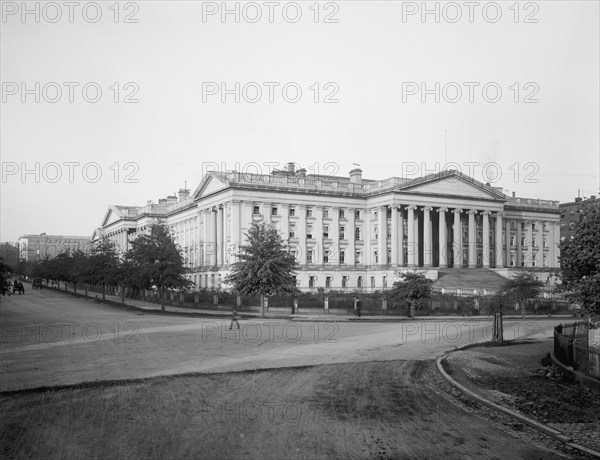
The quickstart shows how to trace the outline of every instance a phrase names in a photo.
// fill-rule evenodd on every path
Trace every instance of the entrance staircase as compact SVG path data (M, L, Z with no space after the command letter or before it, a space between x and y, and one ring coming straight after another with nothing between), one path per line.
M433 285L434 288L456 289L471 289L494 291L503 289L507 279L488 269L480 268L474 268L470 269L464 268L440 269L438 272L438 280Z

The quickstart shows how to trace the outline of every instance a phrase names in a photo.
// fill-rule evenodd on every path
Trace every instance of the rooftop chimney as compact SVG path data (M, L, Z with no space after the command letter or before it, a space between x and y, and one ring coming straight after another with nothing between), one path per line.
M296 175L299 177L305 177L306 175L306 169L302 168L298 170L297 169Z
M167 203L167 199L159 199L158 202L159 205L166 205Z
M175 195L170 195L166 197L166 200L168 204L173 204L171 203L177 202L177 196Z
M513 191L512 193L512 197L515 198L516 196L516 192Z
M350 182L354 184L361 184L362 182L362 170L358 168L354 168L356 169L351 170L349 174L350 176Z
M294 174L295 172L295 164L294 162L291 162L287 163L287 171L290 173Z
M188 189L179 189L178 195L179 199L179 201L181 201L190 196L190 190Z

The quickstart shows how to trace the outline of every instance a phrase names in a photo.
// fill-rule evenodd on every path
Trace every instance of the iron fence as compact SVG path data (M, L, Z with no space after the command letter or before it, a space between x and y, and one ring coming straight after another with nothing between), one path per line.
M594 341L590 322L577 322L575 323L556 325L554 332L554 355L562 364L587 375L595 378L600 379L600 343Z

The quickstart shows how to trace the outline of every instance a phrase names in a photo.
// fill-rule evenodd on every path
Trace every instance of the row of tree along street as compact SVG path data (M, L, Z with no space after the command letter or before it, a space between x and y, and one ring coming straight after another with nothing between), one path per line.
M385 305L390 310L407 309L411 317L418 310L433 308L460 310L464 314L486 311L498 316L516 304L524 308L530 302L538 312L551 313L555 307L538 298L544 284L529 272L520 272L513 280L508 280L502 293L492 296L466 298L432 292L432 282L419 272L407 272L389 290L366 294L359 291L351 293L318 291L314 294L299 293L296 283L297 262L276 230L260 220L254 223L247 233L247 241L224 281L231 289L231 295L257 296L264 313L269 298L272 305L289 305L294 297L302 299L303 303L334 308L352 308L359 296L366 312ZM79 251L61 254L55 258L18 270L20 274L68 283L76 287L100 286L103 296L107 289L119 284L123 297L126 289L134 295L147 291L156 292L164 309L166 293L175 290L185 292L193 283L185 276L188 271L180 248L175 242L167 226L161 221L151 227L150 232L139 236L131 242L129 251L121 256L113 243L104 237L87 254ZM600 311L600 200L588 200L582 202L573 237L560 245L563 270L560 287L572 301L579 302L583 310L595 317ZM7 266L2 273L4 287L5 272L11 269ZM227 296L223 291L212 295Z

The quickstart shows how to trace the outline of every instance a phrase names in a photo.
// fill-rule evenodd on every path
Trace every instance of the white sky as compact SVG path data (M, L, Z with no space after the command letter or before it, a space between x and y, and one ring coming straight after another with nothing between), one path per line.
M88 235L99 225L109 204L138 205L170 195L185 185L194 190L210 163L256 172L248 163L257 163L268 173L268 163L293 161L313 172L346 174L358 162L365 178L382 179L410 172L412 178L453 162L479 181L490 181L524 197L572 201L580 188L583 195L599 194L599 55L599 1L556 1L520 2L516 24L514 2L498 2L502 17L493 23L497 8L486 1L475 6L472 23L466 3L427 2L427 8L440 10L439 23L433 15L407 14L422 2L320 2L318 23L314 23L314 2L299 3L302 17L294 24L295 5L276 1L272 24L266 3L256 2L263 12L259 22L250 23L257 10L240 2L240 23L233 16L201 15L222 2L120 2L118 23L114 22L114 2L100 2L101 18L94 24L95 6L83 1L74 7L72 23L66 3L29 2L28 9L40 8L39 24L32 13L22 17L21 2L2 2L1 59L2 99L0 127L2 171L0 240L13 242L24 233ZM258 103L248 102L256 94L250 85L238 104L230 94L223 104L219 94L203 96L203 82L225 83L229 89L255 81L264 91ZM433 89L436 82L447 89L436 104L434 95L408 94L411 82ZM91 81L103 90L97 103L85 102L81 87ZM285 101L281 88L292 81L303 90L297 104ZM137 87L137 103L123 103L122 99ZM276 82L273 104L263 82ZM337 87L336 103L323 103L323 98ZM77 83L71 104L65 82ZM463 82L474 82L474 102L469 102L469 88ZM118 104L110 87L117 81L120 88ZM451 103L457 86L464 90L457 103ZM498 86L503 92L496 103L489 102ZM495 178L496 167L483 167L492 161L499 166L502 178ZM320 102L314 103L315 91L309 88L317 81ZM34 91L22 100L22 84ZM40 82L39 103L35 103L35 82ZM489 82L488 101L482 96L482 87ZM137 183L125 183L126 173L132 173ZM130 13L137 23L123 23L124 16ZM24 167L35 172L37 162L40 172L22 175ZM61 8L62 17L55 23L56 6ZM459 6L463 17L452 23ZM75 162L71 182L68 162ZM528 94L538 103L523 103ZM447 155L444 151L444 129L447 133ZM323 22L328 13L337 23ZM62 88L62 97L56 97L55 86ZM102 176L93 183L98 167Z

